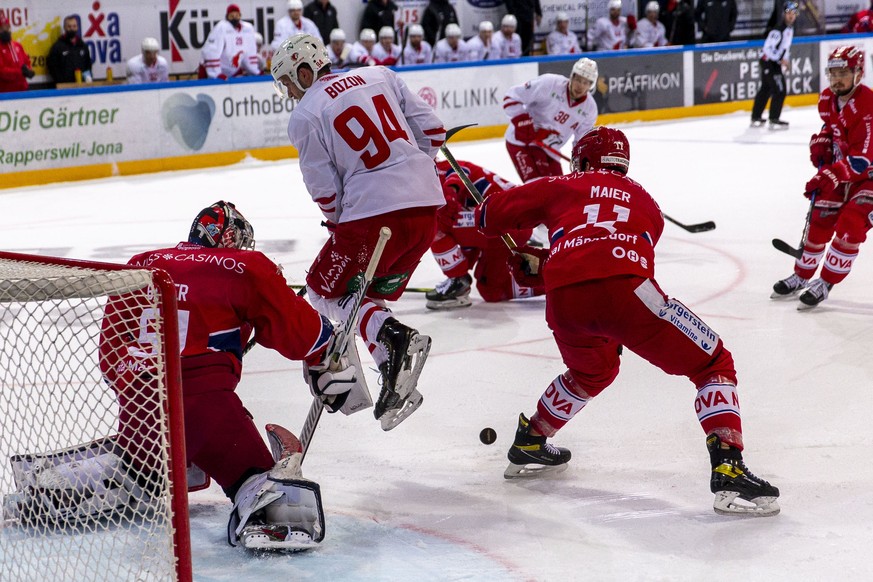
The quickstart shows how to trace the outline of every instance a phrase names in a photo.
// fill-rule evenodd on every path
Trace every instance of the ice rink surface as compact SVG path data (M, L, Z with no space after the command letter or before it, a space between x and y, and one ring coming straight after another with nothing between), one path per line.
M204 581L292 580L335 581L566 580L775 581L873 580L873 564L867 554L873 535L871 444L873 299L873 249L868 242L848 277L817 310L800 313L795 303L768 300L772 283L792 273L793 259L771 248L773 236L797 244L808 205L800 193L813 172L806 145L820 124L814 108L788 108L783 115L792 125L785 133L748 128L748 112L703 119L624 125L631 145L631 176L646 187L666 213L685 223L715 220L717 230L695 235L668 224L657 250L657 279L667 293L681 299L720 334L737 362L748 468L780 488L782 513L774 518L730 518L713 513L707 451L693 407L694 387L687 379L669 376L626 351L618 379L557 435L554 442L573 451L569 469L555 478L509 482L502 475L519 412L532 413L541 392L564 369L544 320L544 299L485 305L475 292L471 309L443 312L426 311L422 293L408 293L393 306L399 318L433 337L433 349L420 381L424 405L393 432L383 432L369 410L352 416L324 415L303 468L306 476L321 483L328 533L318 550L296 555L256 555L226 546L225 529L230 504L217 487L191 496L195 578ZM141 250L170 246L185 238L195 213L218 199L232 200L253 223L260 250L283 265L288 282L299 282L326 236L318 211L303 187L297 162L264 163L251 161L233 167L0 191L0 249L122 262ZM274 421L298 433L311 401L299 365L259 346L246 358L239 394L259 425ZM451 144L453 153L518 181L501 140ZM443 277L429 254L413 276L412 286L431 287ZM480 429L496 428L498 441L490 447L478 442ZM377 392L376 373L368 371L371 390Z

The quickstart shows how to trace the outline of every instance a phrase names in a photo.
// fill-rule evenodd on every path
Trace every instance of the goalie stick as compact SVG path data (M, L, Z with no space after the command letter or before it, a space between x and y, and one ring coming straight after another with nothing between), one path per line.
M817 190L810 195L810 203L799 247L795 248L781 239L775 238L771 241L774 248L797 259L802 257L804 247L807 241L808 233L810 227L811 217L814 209Z
M326 359L331 365L338 362L341 354L345 352L349 341L354 341L354 331L361 304L369 287L386 244L391 236L391 230L387 227L382 227L362 280L358 288L352 295L353 303L348 317L336 338L332 351ZM314 397L299 437L302 450L302 461L305 457L317 426L324 409L324 404L320 398Z
M675 225L691 233L697 233L710 231L716 228L714 221L707 221L699 223L689 224L685 224L673 218L665 213L663 213L664 218ZM539 140L532 142L545 151L551 153L572 164L572 160L560 151L550 146Z

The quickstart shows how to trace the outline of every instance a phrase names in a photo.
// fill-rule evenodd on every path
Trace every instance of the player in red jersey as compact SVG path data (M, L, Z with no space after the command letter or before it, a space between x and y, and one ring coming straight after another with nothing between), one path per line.
M819 171L806 185L805 196L813 199L814 208L810 214L808 233L803 243L802 256L796 260L794 274L774 284L771 298L790 298L801 290L799 310L810 309L825 300L833 286L846 278L851 270L873 221L873 182L871 178L873 155L873 90L862 84L865 57L862 49L843 45L830 54L826 70L830 86L821 93L818 108L825 127L810 139L811 162ZM820 278L812 279L822 262Z
M522 283L544 282L546 289L546 318L568 370L554 379L540 399L535 413L529 420L521 413L515 441L509 452L510 463L504 475L509 478L565 468L571 452L546 442L592 399L611 384L618 374L622 345L670 374L687 376L697 388L695 408L705 434L712 464L711 483L717 513L777 514L779 489L749 473L742 460L743 441L733 358L717 334L681 302L664 294L654 279L654 249L665 225L660 208L643 187L626 176L629 165L629 145L622 131L598 126L580 139L573 151L574 173L535 181L505 192L496 192L477 209L476 220L482 232L490 236L543 223L549 229L550 250L522 247L514 262Z
M437 209L444 203L433 160L445 140L446 131L432 107L411 91L396 73L382 66L365 67L335 75L323 43L312 35L300 34L285 40L273 58L271 71L277 92L297 100L288 125L288 137L299 152L301 172L309 194L322 212L331 235L307 273L307 296L318 311L335 321L347 321L353 302L349 300L371 256L383 226L392 231L358 314L357 332L364 341L380 371L382 387L373 411L384 431L391 430L420 407L423 397L416 387L431 346L431 338L400 322L385 303L400 298L413 272L435 237Z
M356 382L356 368L345 360L333 370L328 370L325 361L335 334L331 323L288 287L279 267L254 248L253 228L232 203L220 201L201 211L192 225L187 243L135 255L127 264L162 269L171 275L177 289L187 461L215 480L235 504L229 536L231 545L246 544L244 528L254 523L256 528L275 527L273 547L298 548L319 541L319 532L324 532L317 486L298 490L302 482L298 464L278 466L235 391L241 375L243 350L254 333L255 343L274 349L290 360L302 360L313 392L323 399L329 411L343 410L347 414L363 408L352 403L370 402ZM135 319L143 327L119 331L118 326L132 318L118 316L122 310L144 310L128 297L120 296L107 305L100 348L101 370L109 385L116 388L121 409L119 438L125 450L132 450L133 463L146 464L148 453L136 444L160 442L149 434L160 429L147 414L149 397L130 387L137 385L137 376L151 373L138 364L137 354L151 349L148 312ZM270 514L296 508L295 495L318 505L299 510L316 517L306 523L264 521L264 512L253 515L256 504ZM123 361L123 366L109 364Z
M511 253L502 240L485 237L477 229L473 220L474 209L477 203L468 193L460 177L451 167L447 161L439 161L437 167L447 203L437 213L439 228L430 249L447 279L426 294L428 308L437 310L464 307L472 304L469 297L474 276L478 292L486 302L498 302L518 298L537 296L544 293L544 287L526 287L518 284L513 278L507 263ZM473 184L485 199L493 192L509 189L515 185L490 171L470 162L458 161ZM525 241L531 237L531 229L510 233L515 240Z

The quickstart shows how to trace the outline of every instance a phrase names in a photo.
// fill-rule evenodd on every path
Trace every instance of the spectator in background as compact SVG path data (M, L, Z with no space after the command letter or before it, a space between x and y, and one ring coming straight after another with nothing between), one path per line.
M431 63L433 59L433 54L432 47L428 42L423 39L424 34L423 27L418 24L413 24L408 27L408 36L406 45L403 50L401 57L401 65L414 65Z
M316 26L323 41L327 43L333 30L341 28L340 27L336 8L331 4L330 0L314 0L303 8L303 16L313 22Z
M141 53L126 62L126 76L128 84L143 84L165 82L169 82L169 68L166 59L158 54L160 47L157 39L150 37L145 37L141 44Z
M784 6L786 0L774 0L773 10L772 11L765 28L764 39L768 36L770 31L775 28L783 22Z
M516 33L518 25L517 18L511 14L506 14L502 19L500 32L494 38L495 47L499 48L500 59L515 59L522 57L522 41L520 35Z
M329 33L330 44L326 47L332 66L336 69L346 68L363 64L367 64L366 58L368 54L364 48L356 49L355 46L346 42L346 34L341 28L336 28Z
M288 38L297 34L304 33L312 35L318 38L321 38L318 28L314 22L303 15L303 6L301 0L288 0L288 14L277 21L274 33L274 38L271 44L274 52L278 49L282 42Z
M457 24L453 23L446 26L445 31L445 38L439 40L435 46L433 62L438 63L458 62L467 60L467 51L465 41L461 38L462 34L461 27Z
M500 51L493 41L493 24L489 21L483 21L479 23L479 34L467 41L467 61L479 61L498 60L500 57Z
M701 43L708 43L725 42L730 40L730 35L735 26L738 14L736 0L699 0L695 12L695 19L702 32Z
M391 0L368 0L362 16L360 29L370 28L375 31L380 31L380 43L381 41L381 31L383 27L390 27L393 31L395 27L395 13L399 7ZM395 36L392 40L396 40Z
M353 49L358 56L358 63L361 65L376 65L377 61L373 55L373 50L376 44L377 37L374 30L365 28L360 33L358 41L353 44Z
M92 63L89 49L79 35L78 18L72 15L64 18L63 25L63 34L51 47L47 60L47 66L49 74L55 83L71 83L79 81L76 77L77 69L81 74L81 81L90 83L92 79Z
M633 37L632 46L636 48L648 48L665 46L667 43L665 26L658 19L660 8L657 0L652 0L646 4L645 13L645 18L638 23L637 29Z
M254 27L251 23L242 20L239 6L235 4L229 4L226 11L226 18L215 25L212 29L202 49L200 78L223 79L239 76L260 74Z
M272 56L272 47L268 45L265 49L263 36L259 32L255 32L255 38L256 48L258 56L258 66L261 75L269 72L269 61Z
M671 32L669 38L669 44L677 46L688 45L694 45L696 42L694 9L693 0L679 0L677 5L672 14L672 23Z
M555 28L546 38L546 46L548 55L559 55L580 53L581 51L576 34L569 30L569 16L564 12L559 12L556 17Z
M517 20L517 31L520 37L522 45L522 53L525 57L530 54L535 28L540 24L542 17L542 13L540 0L505 0L507 12L515 16Z
M636 28L636 19L635 15L621 16L622 0L608 0L608 16L598 18L588 33L588 44L591 50L600 51L622 50L627 49L632 36Z
M393 42L395 33L393 27L389 26L384 26L379 30L378 39L378 43L374 46L371 54L378 65L391 66L395 65L399 61L401 54L401 47Z
M422 17L421 24L424 30L424 37L427 42L433 46L440 40L446 36L446 27L450 24L459 24L458 18L455 10L448 0L430 0L426 8Z
M873 1L871 1L870 9L858 11L850 17L849 21L842 27L841 32L848 33L868 33L873 31L873 26L871 26L871 19L873 19ZM783 2L786 0L780 0Z
M0 93L23 91L28 89L27 79L33 78L34 74L29 57L24 50L21 44L16 41L12 40L11 27L9 20L4 14L0 13Z

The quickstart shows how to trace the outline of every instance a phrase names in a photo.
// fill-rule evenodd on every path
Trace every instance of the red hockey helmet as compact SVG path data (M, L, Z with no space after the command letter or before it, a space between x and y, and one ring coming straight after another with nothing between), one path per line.
M839 96L845 96L852 92L856 86L860 84L863 76L865 56L862 49L852 46L842 46L834 50L829 56L826 67L826 71L832 91ZM847 72L851 72L852 82L851 86L847 88L842 79L846 78Z
M254 250L255 242L251 225L231 202L219 201L201 211L195 219L190 229L188 241L209 248L231 248L249 250Z
M574 146L572 154L572 171L581 171L605 169L611 169L626 175L629 168L629 143L624 133L620 130L603 126L598 126L588 131Z

